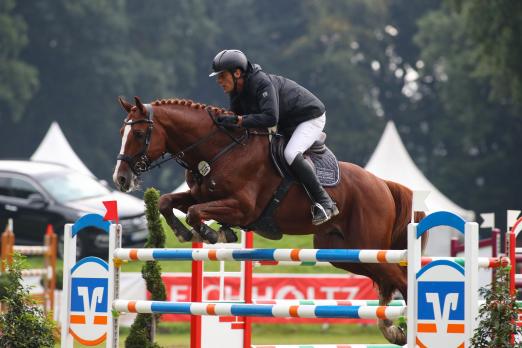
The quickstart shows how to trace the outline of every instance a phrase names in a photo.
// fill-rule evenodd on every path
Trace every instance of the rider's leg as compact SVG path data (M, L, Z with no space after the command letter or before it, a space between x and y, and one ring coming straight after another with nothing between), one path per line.
M314 225L318 225L329 220L332 217L338 214L338 210L335 204L319 182L314 169L304 158L302 154L318 139L325 125L325 115L299 124L293 133L285 149L284 153L285 159L294 173L312 197L315 203L312 209L312 221Z

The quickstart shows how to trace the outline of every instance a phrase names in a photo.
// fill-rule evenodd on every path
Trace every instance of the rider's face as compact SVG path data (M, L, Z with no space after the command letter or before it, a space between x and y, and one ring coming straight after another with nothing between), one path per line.
M232 73L228 71L222 71L221 73L217 75L217 82L223 89L225 93L230 93L234 91L234 82ZM234 74L238 79L241 75L239 70L235 70L237 71Z

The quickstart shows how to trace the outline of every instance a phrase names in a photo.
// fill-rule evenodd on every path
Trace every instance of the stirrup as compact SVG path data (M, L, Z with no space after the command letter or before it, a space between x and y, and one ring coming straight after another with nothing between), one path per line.
M331 214L328 214L327 210L320 204L318 203L313 203L315 204L311 206L312 220L312 224L315 225L319 225L331 219Z
M333 217L339 214L339 210L334 202L331 208L327 208L325 209L322 205L318 203L313 203L315 204L311 206L312 220L312 224L315 225L319 225L329 220ZM319 212L318 215L314 213Z

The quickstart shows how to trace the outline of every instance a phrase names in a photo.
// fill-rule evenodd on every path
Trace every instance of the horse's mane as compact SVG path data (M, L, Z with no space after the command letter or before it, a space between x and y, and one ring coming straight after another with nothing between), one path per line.
M220 108L215 106L194 102L192 100L184 99L179 99L176 98L172 99L159 99L152 102L151 104L156 106L163 105L179 105L195 109L205 109L215 113L226 114L232 114L232 112L223 108Z

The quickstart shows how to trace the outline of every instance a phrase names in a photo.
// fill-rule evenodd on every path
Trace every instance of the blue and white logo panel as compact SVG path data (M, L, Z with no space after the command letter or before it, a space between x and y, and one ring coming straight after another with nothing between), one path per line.
M418 306L417 319L417 346L422 347L436 348L445 347L459 347L464 343L465 335L465 280L464 269L459 265L453 262L445 260L439 260L431 263L421 269L417 275Z
M90 346L102 343L106 338L107 327L109 311L108 302L108 264L102 259L95 257L86 257L78 262L71 270L71 299L70 308L71 308L69 320L70 324L70 333L80 343Z

